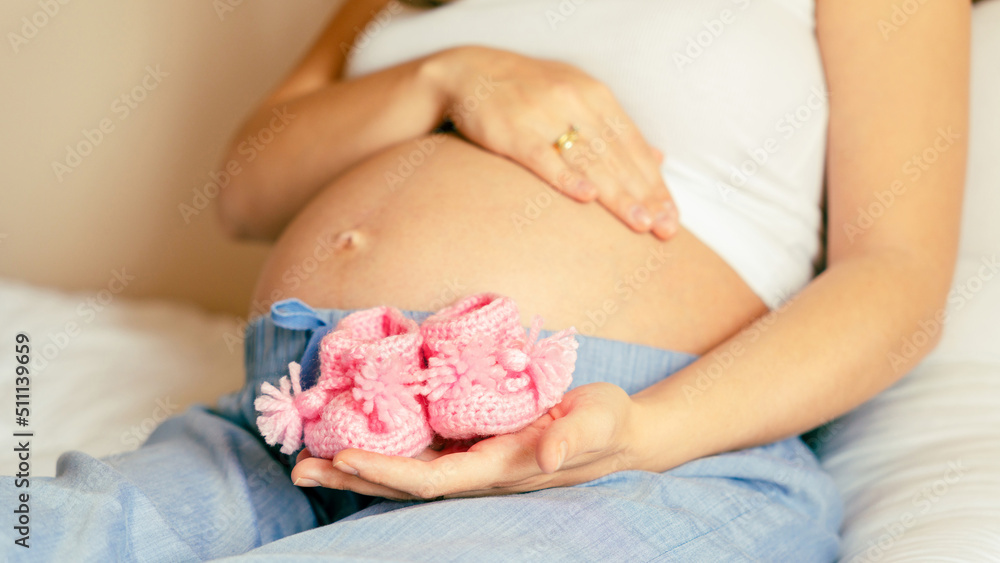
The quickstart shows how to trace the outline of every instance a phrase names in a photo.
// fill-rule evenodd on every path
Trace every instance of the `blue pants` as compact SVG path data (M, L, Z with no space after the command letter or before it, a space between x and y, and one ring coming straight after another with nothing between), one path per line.
M13 561L89 561L93 560L188 561L228 557L241 560L436 561L832 561L837 556L841 506L835 486L800 439L699 459L663 473L632 470L614 473L580 485L505 496L423 502L399 502L335 490L298 488L290 484L288 458L263 442L256 429L253 403L263 381L276 382L290 362L309 357L322 335L351 311L310 309L299 302L284 301L248 326L245 343L247 382L242 391L223 397L215 410L197 406L162 423L139 450L100 460L75 451L62 455L57 466L57 477L31 479L31 549L16 546L9 514L1 527L3 559ZM580 335L574 386L608 380L633 394L692 362L694 355ZM10 477L3 477L0 486L6 507L19 493ZM420 322L431 313L408 311L404 314ZM315 366L305 361L303 387Z

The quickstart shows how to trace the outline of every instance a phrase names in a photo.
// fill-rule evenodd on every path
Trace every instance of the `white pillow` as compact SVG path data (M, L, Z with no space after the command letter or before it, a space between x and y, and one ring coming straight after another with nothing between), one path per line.
M138 448L159 422L197 402L212 405L221 394L240 388L243 378L243 344L226 346L225 335L239 337L237 318L209 315L189 306L151 301L130 301L107 290L72 294L0 279L0 338L5 349L13 350L15 335L23 330L31 337L30 413L28 429L35 431L31 443L31 475L54 476L57 457L66 450L79 450L98 457ZM13 475L18 471L15 455L0 456L0 475ZM13 377L0 377L0 396L13 401L15 381ZM1 354L4 374L14 373L14 359L10 353ZM7 432L5 451L12 451L15 439Z
M887 391L820 431L822 466L835 478L845 500L842 561L1000 561L1000 271L995 271L1000 250L1000 117L1000 0L990 0L973 8L973 71L970 158L960 254L949 303L948 321L940 345L911 373Z

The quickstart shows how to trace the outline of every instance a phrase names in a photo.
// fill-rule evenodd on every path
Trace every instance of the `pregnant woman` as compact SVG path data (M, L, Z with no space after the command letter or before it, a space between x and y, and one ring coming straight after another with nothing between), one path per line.
M220 197L221 222L234 236L276 241L256 289L255 302L275 307L255 311L246 333L247 386L211 410L196 408L163 424L138 452L107 461L67 453L56 478L39 486L52 522L36 526L41 551L142 559L275 558L353 560L829 561L836 557L841 510L836 489L798 436L857 406L901 377L935 344L903 350L904 341L942 310L955 258L966 152L969 6L961 1L906 3L905 10L886 0L590 0L586 1L459 0L436 7L359 0L347 2L297 68L244 124L225 160L241 158L240 141L267 128L273 138ZM418 322L460 297L492 291L514 298L526 327L535 313L545 317L543 336L573 326L581 333L573 385L561 402L527 429L462 447L431 448L412 459L350 449L324 460L304 450L292 459L263 443L253 404L264 382L275 384L323 332L355 310L390 304Z

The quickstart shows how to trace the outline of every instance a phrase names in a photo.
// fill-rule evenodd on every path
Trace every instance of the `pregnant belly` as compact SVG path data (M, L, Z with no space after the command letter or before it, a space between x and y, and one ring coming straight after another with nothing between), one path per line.
M544 315L546 329L558 330L573 325L582 334L701 354L765 311L765 305L717 255L683 228L669 243L633 232L597 203L582 204L565 197L520 166L452 136L436 136L394 146L356 165L320 192L289 225L276 244L258 282L255 299L259 305L295 296L315 307L349 309L388 305L411 310L436 310L462 296L489 290L513 297L520 306L523 324L528 325L534 313Z

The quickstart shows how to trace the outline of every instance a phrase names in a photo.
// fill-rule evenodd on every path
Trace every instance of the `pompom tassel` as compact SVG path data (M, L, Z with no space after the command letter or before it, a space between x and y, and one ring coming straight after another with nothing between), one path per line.
M258 428L268 445L282 444L281 453L290 454L299 449L302 443L303 426L302 417L296 405L295 396L302 393L300 378L301 366L293 361L289 365L290 378L283 376L279 381L280 390L267 382L262 383L261 390L263 394L254 401L254 408L262 414L256 420Z
M537 389L540 403L550 407L559 402L571 382L577 356L578 343L575 338L576 331L574 327L563 330L541 340L537 340L543 323L541 316L534 316L525 351L526 363L525 371L529 374Z

